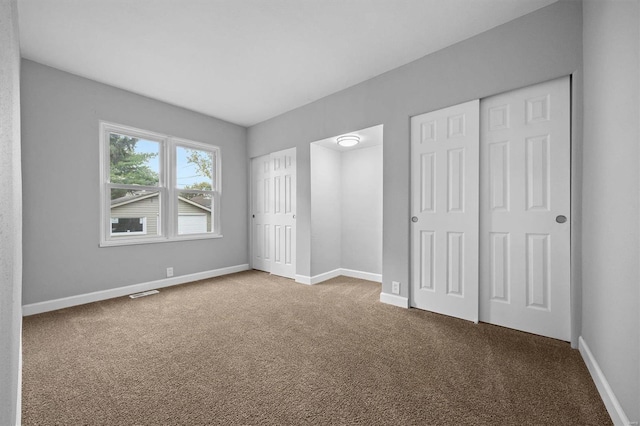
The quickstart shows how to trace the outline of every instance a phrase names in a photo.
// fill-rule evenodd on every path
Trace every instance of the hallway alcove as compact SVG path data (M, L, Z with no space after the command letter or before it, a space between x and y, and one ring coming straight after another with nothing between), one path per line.
M315 283L341 275L353 276L380 282L382 271L382 238L383 148L383 126L379 125L345 134L358 136L360 143L351 147L344 147L337 144L337 136L311 143L311 276Z

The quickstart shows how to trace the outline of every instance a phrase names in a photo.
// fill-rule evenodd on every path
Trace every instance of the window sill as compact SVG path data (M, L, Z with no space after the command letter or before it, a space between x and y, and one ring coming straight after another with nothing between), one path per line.
M129 239L125 240L109 240L100 242L99 247L107 247L122 246L146 244L167 243L183 241L189 241L224 238L222 234L198 234L196 235L181 235L170 238L166 237L154 238L143 238L132 240Z

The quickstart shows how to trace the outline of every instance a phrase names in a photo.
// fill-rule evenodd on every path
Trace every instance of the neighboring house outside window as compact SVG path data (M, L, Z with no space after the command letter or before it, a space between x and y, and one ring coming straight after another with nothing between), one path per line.
M196 196L189 199L178 196L178 234L191 234L205 232L211 232L212 227L211 206L211 199L204 196Z
M109 123L100 122L101 175L102 203L101 246L145 243L191 239L221 237L219 224L220 198L220 152L218 147Z
M111 235L113 236L137 234L147 234L146 227L147 217L138 217L134 218L124 217L115 217L111 216Z

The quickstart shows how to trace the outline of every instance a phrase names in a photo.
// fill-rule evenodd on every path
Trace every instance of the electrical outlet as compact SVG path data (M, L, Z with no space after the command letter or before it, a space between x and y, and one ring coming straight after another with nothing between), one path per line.
M168 267L166 270L166 276L169 277L173 277L174 274L173 267Z
M400 282L394 281L392 281L392 293L395 294L399 295L400 293Z

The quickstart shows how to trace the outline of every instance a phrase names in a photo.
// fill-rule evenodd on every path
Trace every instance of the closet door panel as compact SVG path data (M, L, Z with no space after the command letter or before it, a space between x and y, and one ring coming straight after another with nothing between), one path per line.
M479 102L478 100L414 117L411 121L411 158L412 212L411 233L412 247L411 283L410 306L478 322L478 195L479 153Z

